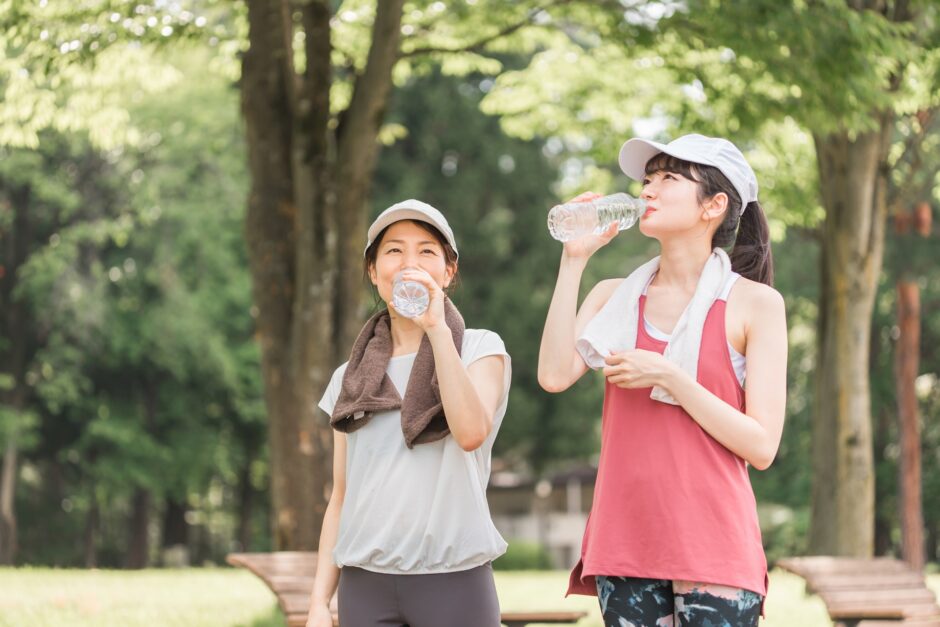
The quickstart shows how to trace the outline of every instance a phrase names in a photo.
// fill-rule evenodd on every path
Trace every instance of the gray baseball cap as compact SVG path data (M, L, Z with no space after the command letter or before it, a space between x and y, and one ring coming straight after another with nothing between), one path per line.
M459 256L454 235L446 219L440 211L425 202L414 199L409 199L397 203L387 208L373 221L367 232L367 242L363 254L384 229L395 222L403 220L414 220L427 223L435 227L443 235L447 242Z
M742 210L751 202L756 201L758 197L758 185L756 176L740 150L731 142L722 138L714 138L696 134L688 134L675 139L667 144L636 138L631 139L624 143L619 154L619 165L624 173L635 180L642 181L645 175L645 168L648 161L660 152L688 162L713 166L720 170L734 187L743 203Z

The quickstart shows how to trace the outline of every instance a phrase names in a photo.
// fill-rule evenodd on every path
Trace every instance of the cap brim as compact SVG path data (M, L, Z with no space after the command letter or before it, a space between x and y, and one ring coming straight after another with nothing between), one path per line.
M637 181L642 181L645 175L645 168L648 161L657 154L666 151L666 146L657 142L637 138L633 138L624 143L619 154L619 165L624 174Z
M417 209L411 209L407 207L401 207L380 216L370 227L367 233L367 242L364 250L364 254L372 243L385 228L396 222L404 220L413 220L423 222L436 228L444 237L458 256L456 243L450 234L450 229L444 225L438 223L432 219L424 212Z
M368 237L369 241L373 241L383 229L395 222L403 220L415 220L427 223L440 229L440 226L431 221L426 214L418 210L404 208L400 208L383 216L378 220L372 224L368 232Z

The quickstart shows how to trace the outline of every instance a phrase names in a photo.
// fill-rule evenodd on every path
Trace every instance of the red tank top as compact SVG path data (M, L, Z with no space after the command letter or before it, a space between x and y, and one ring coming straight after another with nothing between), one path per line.
M603 407L601 451L592 507L583 538L581 558L571 574L568 594L596 595L594 575L624 576L712 583L750 590L767 596L767 570L753 494L745 461L720 444L701 428L682 407L651 400L651 388L621 389L607 382ZM726 300L720 299L714 302L705 320L698 367L698 382L727 403L744 412L744 392L736 376L728 350L725 326ZM663 353L667 343L651 337L644 328L645 295L640 297L637 348Z

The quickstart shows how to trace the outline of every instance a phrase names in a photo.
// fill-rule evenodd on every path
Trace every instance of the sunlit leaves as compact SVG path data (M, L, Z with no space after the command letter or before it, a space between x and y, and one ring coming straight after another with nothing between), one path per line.
M170 87L177 78L173 69L154 60L153 50L171 42L186 40L211 40L217 43L228 36L213 2L132 2L125 0L85 0L81 2L67 2L63 0L40 0L36 2L5 0L0 8L0 145L37 147L41 130L50 128L63 132L86 131L94 145L107 149L138 142L140 136L130 123L126 109L127 103L157 94Z
M534 55L526 68L501 75L483 103L484 111L503 116L503 128L516 136L558 138L575 161L563 170L564 180L594 185L593 167L614 165L619 144L629 136L670 137L685 131L733 137L753 160L774 221L812 227L823 215L817 201L814 151L808 131L823 133L840 129L855 132L871 128L879 111L890 107L902 115L935 105L940 97L937 75L936 10L924 5L920 22L892 21L873 11L855 11L841 0L812 3L794 3L758 0L753 2L692 2L666 10L657 3L636 4L619 28L623 37L576 35ZM642 19L643 5L656 9L655 19Z

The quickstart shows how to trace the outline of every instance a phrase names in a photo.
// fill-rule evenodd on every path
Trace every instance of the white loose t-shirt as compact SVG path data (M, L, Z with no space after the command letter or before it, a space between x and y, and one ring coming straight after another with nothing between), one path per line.
M427 574L467 570L489 562L505 552L507 545L492 523L485 492L489 477L492 446L506 410L511 374L509 356L500 337L489 330L465 329L460 357L465 367L484 357L496 355L504 358L504 388L490 434L482 446L471 452L464 451L451 434L436 442L418 444L408 450L402 433L400 410L376 413L364 427L347 434L346 487L337 540L333 553L334 562L340 567L353 566L376 572L394 574ZM416 354L391 357L387 373L400 395L404 395ZM318 406L330 415L339 396L346 366L345 362L335 372Z

